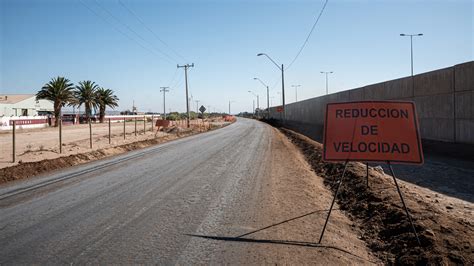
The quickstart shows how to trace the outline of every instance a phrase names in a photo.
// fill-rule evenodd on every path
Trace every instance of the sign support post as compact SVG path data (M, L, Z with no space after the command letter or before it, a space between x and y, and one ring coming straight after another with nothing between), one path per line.
M328 214L319 239L318 244L320 244L322 240L327 224L329 220L330 215L332 211L333 207L334 204L338 194L338 192L342 184L344 176L346 172L348 163L348 161L347 159L344 165L344 169L342 175L340 179L334 195Z
M368 189L369 186L369 166L367 162L366 163L366 177L367 179L366 183Z
M389 168L395 184L399 195L405 211L408 218L413 231L416 237L418 243L421 247L421 243L420 241L417 233L415 228L410 214L404 201L401 191L397 182L396 177L394 173L393 169L390 163L390 161L387 161Z

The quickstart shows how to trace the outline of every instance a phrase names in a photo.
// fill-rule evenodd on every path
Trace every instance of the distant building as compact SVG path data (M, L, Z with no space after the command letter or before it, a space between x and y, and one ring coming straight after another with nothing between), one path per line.
M32 94L0 94L0 116L32 116L45 115L52 114L54 110L53 102L46 100L36 100L36 95Z

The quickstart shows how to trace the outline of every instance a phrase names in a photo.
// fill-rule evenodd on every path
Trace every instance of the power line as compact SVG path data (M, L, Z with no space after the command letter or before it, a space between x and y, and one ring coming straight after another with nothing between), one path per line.
M177 76L178 72L178 68L176 68L174 73L169 83L168 84L169 87L175 80Z
M141 18L134 12L129 8L120 0L117 1L131 14L149 31L152 35L164 45L170 49L173 53L185 61L189 61L185 58L170 46L159 37L151 28L147 26Z
M89 6L82 0L79 0L83 5L98 17L104 21L112 27L117 31L126 37L133 42L134 42L144 49L162 59L166 59L159 55L154 51L145 46L132 37L127 34L103 17L93 9Z
M319 14L310 31L308 35L298 52L295 57L291 62L286 68L286 70L288 70L296 60L299 56L306 45L314 30L322 15L324 11L329 0L326 0Z
M97 5L102 9L110 16L116 21L123 26L133 33L144 42L148 44L148 45L152 47L157 51L165 56L170 59L162 58L165 59L169 62L172 63L174 63L174 59L170 56L159 49L155 48L151 43L146 40L139 34L129 26L125 23L123 22L112 13L96 0L94 0Z

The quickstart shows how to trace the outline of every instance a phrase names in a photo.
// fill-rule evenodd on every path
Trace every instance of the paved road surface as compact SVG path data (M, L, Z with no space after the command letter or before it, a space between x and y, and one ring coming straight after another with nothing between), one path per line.
M0 186L0 264L70 264L74 263L111 264L151 263L188 265L193 264L319 264L336 265L377 263L377 259L372 256L347 217L339 211L334 211L322 245L315 243L319 236L332 195L325 187L321 178L316 176L297 149L278 131L263 123L240 118L236 123L221 129L197 135L85 165L71 168L58 173Z
M271 129L261 123L249 120L241 120L223 129L194 136L109 159L66 170L58 173L0 188L0 264L37 263L122 263L132 262L137 263L157 262L166 263L206 262L207 257L201 257L213 247L188 234L206 234L216 229L239 231L224 225L230 223L229 219L246 204L252 204L259 181L257 177L260 166L264 165Z

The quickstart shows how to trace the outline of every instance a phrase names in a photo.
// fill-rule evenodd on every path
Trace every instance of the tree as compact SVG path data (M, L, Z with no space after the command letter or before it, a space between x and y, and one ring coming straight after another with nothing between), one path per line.
M111 89L105 89L101 87L101 88L97 89L96 94L96 100L99 110L99 114L100 122L102 123L104 122L105 112L106 107L111 107L112 109L116 107L118 107L118 103L119 99L114 93Z
M88 122L92 113L92 109L96 110L98 105L97 100L96 93L99 87L96 83L88 80L79 82L79 85L75 87L74 93L75 101L71 104L77 106L84 105L85 109L85 114Z
M49 100L53 102L55 119L54 126L57 128L61 113L61 109L67 104L71 103L74 99L73 92L74 87L72 83L67 79L63 77L58 77L56 78L52 78L51 81L46 84L37 92L36 96L36 100L44 99Z

